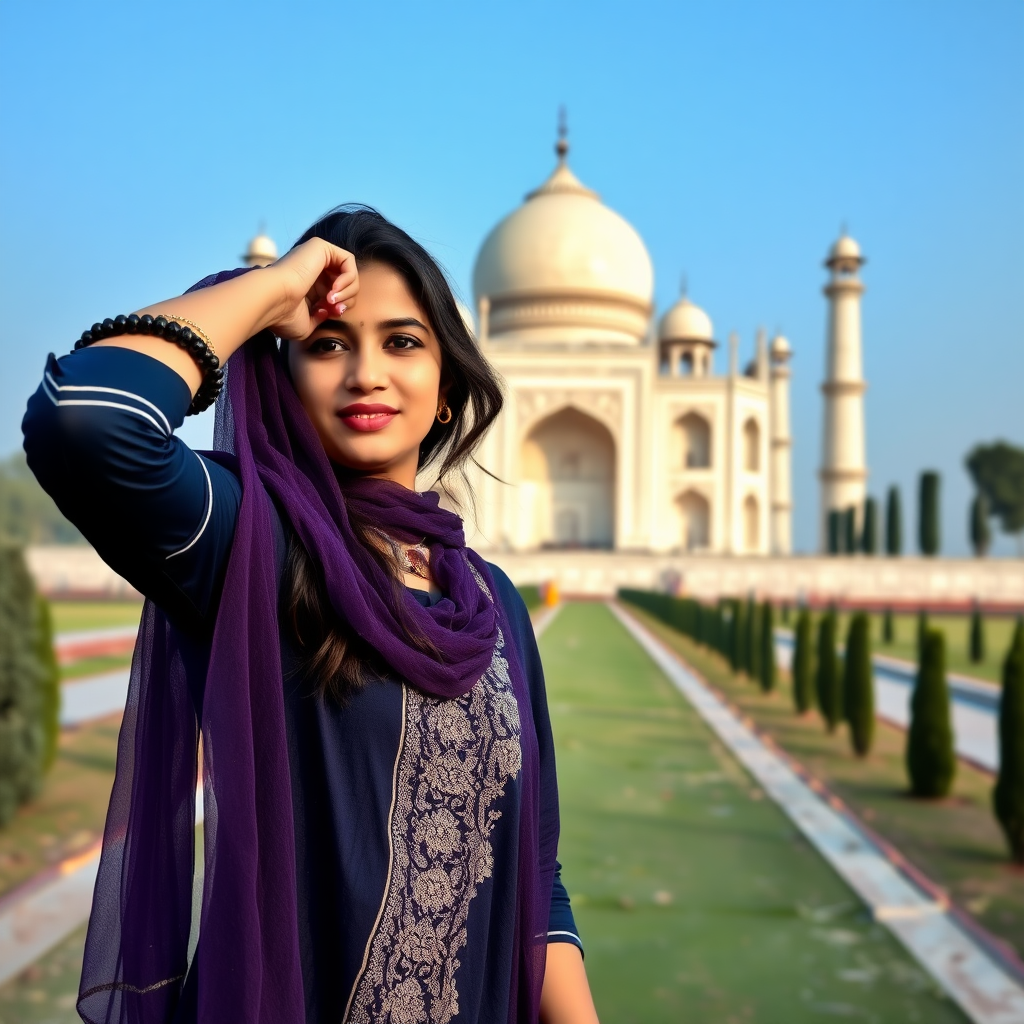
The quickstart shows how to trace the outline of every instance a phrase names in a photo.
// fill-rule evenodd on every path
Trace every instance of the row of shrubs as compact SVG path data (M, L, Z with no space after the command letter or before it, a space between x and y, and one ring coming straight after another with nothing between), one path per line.
M0 826L6 824L21 805L39 793L44 775L55 761L59 731L60 685L59 671L53 648L53 636L49 605L36 591L20 549L12 546L0 546Z
M817 708L830 734L845 720L854 754L865 758L873 746L875 718L873 674L869 616L861 611L850 617L843 654L839 655L838 617L833 609L820 616L815 627L810 610L803 608L797 617L791 673L794 710L802 716ZM649 591L621 590L619 598L641 608L727 660L733 672L745 674L770 693L775 687L777 678L772 602L724 598L713 604ZM918 621L918 671L912 696L905 759L911 792L921 798L942 798L950 793L957 765L946 669L945 636L940 630L930 628L925 614ZM1024 865L1024 621L1018 621L1004 664L999 716L1000 768L993 794L993 806L1015 862Z

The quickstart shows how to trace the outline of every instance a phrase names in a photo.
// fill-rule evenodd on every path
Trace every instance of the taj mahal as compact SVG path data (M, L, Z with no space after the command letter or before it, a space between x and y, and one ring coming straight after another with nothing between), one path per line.
M709 555L789 555L792 547L791 444L789 419L790 345L786 338L757 332L755 358L744 368L738 364L738 335L727 338L727 372L715 374L712 355L718 345L710 316L685 294L659 317L654 313L652 261L638 232L576 177L568 164L568 146L563 134L556 147L557 163L551 175L487 235L477 257L473 277L475 313L463 312L481 347L507 384L507 404L477 457L494 477L478 472L472 481L476 498L475 522L467 522L470 543L484 551L512 553L564 550ZM864 261L856 242L844 234L833 246L825 263L831 276L824 290L829 301L821 485L821 520L830 509L862 508L866 489L859 270ZM277 257L274 243L263 234L253 239L244 258L249 265L264 265Z

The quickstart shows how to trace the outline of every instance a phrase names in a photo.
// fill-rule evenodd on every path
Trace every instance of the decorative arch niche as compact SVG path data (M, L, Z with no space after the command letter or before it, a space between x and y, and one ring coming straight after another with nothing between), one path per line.
M690 469L709 468L711 464L711 428L707 419L696 412L689 412L677 421L676 428L680 436L683 467Z
M760 472L760 429L756 420L752 417L745 422L742 430L743 456L743 468L749 472Z
M711 518L709 502L704 496L693 490L688 490L678 498L676 502L680 518L682 547L688 551L707 549L711 544L710 531Z
M610 431L595 418L571 406L538 421L523 440L521 455L521 513L523 520L520 536L526 547L585 548L613 548L615 537L615 443Z
M749 552L757 552L760 548L760 513L757 498L752 494L747 496L743 503L742 517L743 527L744 549Z

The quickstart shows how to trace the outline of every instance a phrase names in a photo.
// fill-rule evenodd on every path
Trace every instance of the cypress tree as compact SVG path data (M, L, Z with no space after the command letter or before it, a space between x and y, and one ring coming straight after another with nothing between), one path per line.
M792 667L793 691L794 702L797 713L802 715L814 706L814 657L811 614L805 607L801 611L796 624L794 653Z
M783 603L781 613L781 621L783 625L790 625L791 614L790 603L787 601Z
M747 601L747 641L746 645L747 659L746 671L752 681L760 680L761 660L761 621L760 610L752 595Z
M1003 682L999 711L1000 767L993 793L994 811L1007 839L1013 861L1024 866L1024 622L1018 622L1003 667Z
M766 693L772 692L776 686L777 674L774 635L774 614L773 607L770 601L766 600L762 605L760 634L761 634L760 679L762 691Z
M43 737L42 769L45 773L51 768L56 758L60 730L59 717L61 702L60 673L54 649L52 619L49 603L41 594L36 596L36 608L35 652L40 671L39 695L40 699L40 721Z
M928 629L926 633L915 687L911 700L911 720L907 735L906 762L912 792L915 796L932 798L946 796L951 788L956 769L956 760L950 712L950 701L946 675L944 636L940 631Z
M886 607L883 614L883 643L889 645L893 643L895 638L894 620L891 607Z
M828 553L833 556L841 553L841 540L840 519L841 513L837 510L833 509L828 512L827 521L827 529Z
M875 721L873 676L871 659L869 619L866 613L858 612L851 618L845 652L842 690L844 705L844 716L850 727L851 744L858 757L866 757L872 745Z
M855 554L858 550L859 546L857 542L856 519L856 508L852 506L845 510L843 514L843 520L844 550L846 554Z
M917 642L918 662L920 663L922 657L924 644L929 628L928 611L923 608L919 610L917 620Z
M865 502L864 509L864 521L862 535L862 550L867 555L876 555L878 548L878 512L876 499L872 497L868 497Z
M886 553L893 558L902 554L902 516L900 494L897 486L890 486L887 497L886 520Z
M970 540L976 557L984 557L988 552L991 542L991 532L989 522L989 512L987 498L979 492L971 502L969 521L970 525Z
M745 671L747 661L746 650L747 630L746 626L745 605L741 600L735 600L732 606L730 663L733 671L737 673Z
M18 807L37 793L41 782L44 742L40 719L40 684L41 670L34 650L36 611L34 588L20 549L0 546L0 827L10 819Z
M970 661L975 664L983 662L985 657L985 646L983 621L979 606L976 602L973 606L970 627Z
M818 628L816 687L817 702L829 733L834 732L841 718L841 680L836 649L836 616L831 610L822 616Z
M932 470L921 473L919 499L919 548L922 555L930 557L937 555L940 548L939 494L940 475Z

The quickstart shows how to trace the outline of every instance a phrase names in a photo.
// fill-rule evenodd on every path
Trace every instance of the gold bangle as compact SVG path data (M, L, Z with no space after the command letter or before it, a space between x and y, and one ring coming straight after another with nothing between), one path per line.
M193 321L182 317L165 313L159 313L169 322L176 322L181 325L189 327L195 333L204 341L212 354L216 355L215 349L211 340L204 330L197 324Z

